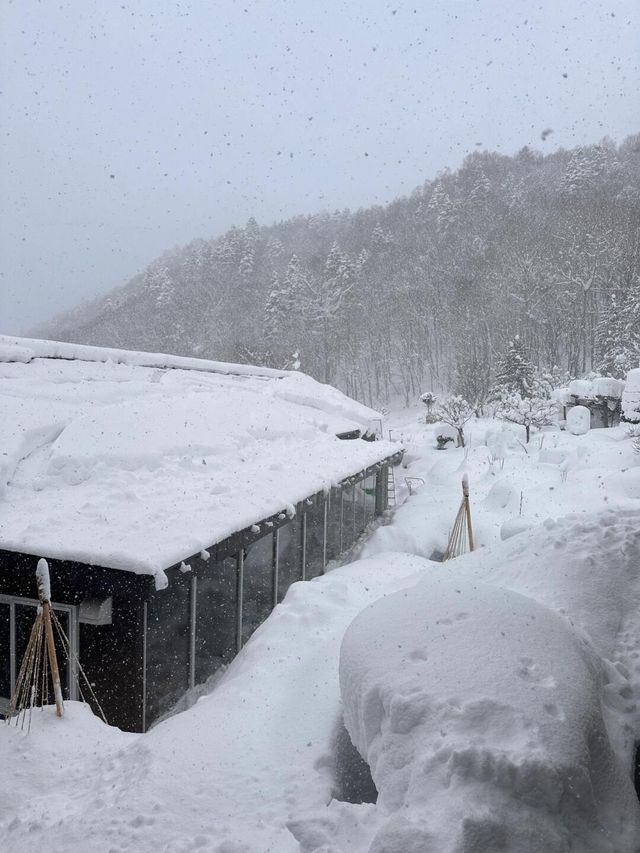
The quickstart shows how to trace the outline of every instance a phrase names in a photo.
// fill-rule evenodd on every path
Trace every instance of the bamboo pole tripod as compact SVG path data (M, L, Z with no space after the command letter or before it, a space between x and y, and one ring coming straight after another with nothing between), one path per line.
M464 474L462 480L462 487L463 497L451 531L443 558L443 562L450 559L454 558L474 549L474 542L469 499L469 484L467 474Z
M50 673L57 717L62 717L64 712L62 688L54 635L54 626L61 647L66 658L74 663L78 673L83 677L89 692L105 723L106 719L89 681L81 666L65 632L55 612L51 606L51 589L48 564L43 558L38 563L36 574L39 603L36 615L14 688L6 721L10 722L15 717L17 726L22 719L22 729L28 722L27 731L31 726L31 714L34 707L47 705L49 700L49 675ZM78 680L78 687L81 698L85 699Z

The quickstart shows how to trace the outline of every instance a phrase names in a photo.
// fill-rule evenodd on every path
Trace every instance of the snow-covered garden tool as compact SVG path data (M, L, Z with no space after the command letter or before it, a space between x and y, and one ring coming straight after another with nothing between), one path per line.
M443 558L443 562L450 559L454 558L474 549L474 543L469 499L469 483L467 474L465 473L462 479L462 485L463 497L451 531L445 552Z

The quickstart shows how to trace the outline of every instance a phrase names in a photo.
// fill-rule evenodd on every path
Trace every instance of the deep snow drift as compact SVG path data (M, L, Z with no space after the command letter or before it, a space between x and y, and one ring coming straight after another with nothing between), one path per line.
M635 700L639 673L626 677L633 658L616 668L609 658L623 655L617 634L619 619L639 622L637 593L629 603L624 598L637 582L640 542L636 515L616 519L611 513L593 521L598 537L579 520L554 526L553 533L544 530L516 549L504 545L455 566L439 566L415 587L377 601L355 619L343 641L340 675L347 730L369 764L380 795L379 810L388 815L370 849L400 852L415 848L426 851L526 850L530 853L576 849L584 851L634 850L640 843L637 800L629 772L634 744L628 733L639 730ZM509 589L476 580L480 577L510 586L530 588L535 573L535 584L545 588L548 607ZM585 598L598 608L592 619Z
M436 451L433 430L408 419L404 422L407 468L396 470L398 492L407 495L402 476L414 476L413 494L364 546L368 557L309 582L295 585L208 694L189 710L162 723L145 735L126 735L106 727L74 703L63 720L56 720L51 709L35 713L31 736L0 726L0 842L4 848L21 853L39 846L61 851L214 851L218 853L365 853L452 853L560 851L636 853L640 848L639 809L631 781L634 745L640 730L640 461L622 430L602 430L575 437L551 429L524 450L520 434L486 421L472 425L470 450ZM370 761L380 802L355 804L335 800L336 735L343 711L356 745ZM480 547L475 553L441 565L423 558L443 548L460 500L461 472L470 474L474 527ZM341 703L338 662L344 637L343 698Z

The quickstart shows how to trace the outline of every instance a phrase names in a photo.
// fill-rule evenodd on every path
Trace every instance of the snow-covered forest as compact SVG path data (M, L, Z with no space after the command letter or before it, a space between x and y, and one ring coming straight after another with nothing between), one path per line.
M482 151L471 153L458 171L448 171L387 206L304 216L264 227L252 220L213 239L200 239L163 255L121 290L62 317L38 331L61 340L162 351L287 368L295 365L321 381L332 383L369 405L384 405L392 397L414 400L423 387L445 388L480 406L488 395L509 342L517 333L530 359L538 368L558 368L575 377L593 369L619 378L638 363L640 351L640 136L634 135L618 146L610 141L544 155L525 147L513 157Z

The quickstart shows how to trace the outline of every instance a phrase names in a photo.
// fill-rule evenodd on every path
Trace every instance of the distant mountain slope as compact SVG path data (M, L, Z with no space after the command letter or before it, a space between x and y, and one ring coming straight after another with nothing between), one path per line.
M60 317L37 330L39 334L71 341L285 366L299 361L303 370L373 405L401 392L409 399L427 386L455 388L470 398L482 396L498 355L517 332L534 363L562 366L575 375L597 365L611 349L610 330L616 331L640 287L640 136L636 135L617 147L610 142L544 156L525 147L512 158L489 152L473 152L457 172L448 171L387 206L298 217L266 227L252 221L211 240L198 239L183 248L164 254L124 287Z

